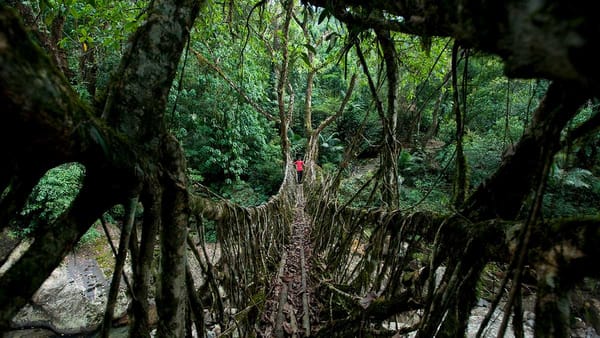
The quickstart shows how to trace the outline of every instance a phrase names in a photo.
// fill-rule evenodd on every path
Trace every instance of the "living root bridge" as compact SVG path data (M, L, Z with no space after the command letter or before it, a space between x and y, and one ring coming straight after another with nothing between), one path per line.
M316 303L313 291L311 269L311 262L312 250L309 238L311 228L304 215L304 202L302 186L297 186L297 200L291 238L285 249L278 272L272 282L272 288L269 293L265 310L261 317L258 331L259 337L307 337L312 335L314 326L318 321L318 317L314 316L313 307Z
M267 295L271 287L270 283L278 273L278 267L286 246L290 240L294 206L296 199L295 194L294 173L286 169L283 183L277 194L270 198L267 203L254 207L243 207L224 200L215 203L212 199L198 195L191 195L191 204L192 214L215 223L218 236L218 243L222 253L222 259L218 263L220 279L219 284L226 290L224 295L215 294L225 306L219 310L224 312L225 308L238 309L233 315L234 320L220 323L225 332L236 330L243 335L249 335L264 309ZM228 318L226 313L215 314L220 318Z
M538 217L550 164L561 146L561 136L565 128L589 97L589 90L575 83L553 82L533 115L532 121L515 147L514 152L506 156L498 170L475 190L457 212L445 215L421 214L406 215L394 210L365 211L339 207L334 201L320 200L315 196L334 196L336 194L315 189L308 209L317 227L314 231L317 251L321 252L326 276L349 290L358 297L393 299L399 294L409 293L410 298L423 305L423 314L416 326L419 337L444 336L451 337L465 335L470 310L476 303L476 287L483 269L490 262L508 263L512 287L505 313L510 313L512 305L518 313L523 309L516 299L520 299L520 277L526 265L566 278L562 273L585 267L591 268L590 262L598 258L598 253L591 243L597 239L597 220L570 222L570 227L551 227L547 223L561 224L561 220L541 221ZM564 303L566 292L585 276L595 277L598 273L584 270L553 290L544 279L538 281L538 287L552 294L558 301L547 301L553 297L538 298L537 309L546 309L536 314L536 322L555 322L550 326L536 325L537 336L552 336L554 332L566 332L568 324ZM535 239L540 238L554 239L566 237L570 231L570 242L554 241L551 251ZM597 119L593 118L581 125L580 130L591 130L589 124L597 125ZM582 233L587 234L593 241L579 237ZM324 184L331 187L336 184Z
M401 332L418 331L418 337L462 335L465 331L470 310L476 303L476 285L485 266L494 262L508 265L517 253L525 222L495 219L473 223L460 215L436 215L429 213L415 213L406 215L399 211L371 210L355 208L341 208L336 204L310 199L308 210L314 221L313 239L316 252L321 252L314 259L320 261L322 276L319 299L326 300L321 316L329 319L319 336L335 335L340 332L357 335L368 327L367 323L379 323L390 320L399 315L410 316L417 309L424 311L421 320L408 327L404 327ZM536 326L542 336L550 332L569 332L568 307L562 306L568 296L568 292L586 277L598 278L599 273L594 264L600 257L600 218L590 218L585 220L559 220L535 223L526 263L538 272L537 322L544 321Z
M566 130L583 105L600 94L600 76L597 65L599 25L594 2L579 1L576 6L566 2L508 0L422 1L312 1L340 19L362 29L375 28L381 37L390 30L426 36L450 36L463 44L504 57L506 69L513 75L554 79L521 139L491 177L474 190L466 202L444 215L406 214L396 211L352 211L323 198L336 195L312 186L308 210L315 226L312 239L322 264L324 308L321 318L328 318L325 330L341 323L350 325L348 317L362 320L344 332L364 332L367 321L380 322L399 313L409 315L418 307L422 315L408 330L418 331L419 338L464 336L469 312L476 300L476 286L488 262L510 262L506 281L512 283L506 315L522 313L519 277L527 263L537 272L536 336L545 337L568 335L568 293L584 276L598 278L599 219L569 220L540 220L540 209L550 165L563 144L563 134L570 143L597 132L600 121L597 114L572 131ZM43 224L30 249L0 277L0 330L8 328L9 322L88 229L105 211L138 195L144 206L144 222L130 249L135 268L132 336L147 336L147 299L155 246L160 245L160 282L156 294L159 316L158 336L184 336L188 299L198 327L202 327L201 301L185 266L186 236L190 217L200 215L216 222L223 258L215 270L224 291L211 290L233 313L225 323L225 307L218 309L227 334L239 326L240 336L251 332L264 305L270 281L274 279L285 244L289 243L292 202L292 177L288 171L278 196L259 208L244 208L224 202L214 205L189 194L183 153L165 125L164 115L169 92L201 3L195 0L151 0L145 21L131 39L116 75L95 108L84 104L49 58L32 42L17 15L3 2L0 6L0 108L0 155L5 161L0 168L0 225L5 226L16 218L33 187L46 170L67 162L81 162L87 169L83 187L74 202L53 224ZM289 151L287 116L291 116L294 95L285 96L290 58L287 44L294 3L287 0L281 32L284 47L277 88L282 151ZM385 16L372 17L378 11L408 20L385 21ZM384 167L394 168L395 157L384 153ZM388 183L395 179L388 170Z

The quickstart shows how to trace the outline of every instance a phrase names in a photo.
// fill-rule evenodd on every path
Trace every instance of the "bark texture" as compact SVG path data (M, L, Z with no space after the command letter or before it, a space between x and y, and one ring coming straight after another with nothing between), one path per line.
M505 62L507 74L516 77L537 77L576 82L593 88L597 94L600 83L600 70L594 65L600 56L600 52L594 48L600 31L600 24L594 17L594 4L587 2L516 0L503 1L461 0L440 1L432 0L419 1L403 0L366 2L355 0L332 2L324 0L307 0L311 4L327 8L339 19L351 25L366 28L385 28L416 35L427 36L450 36L460 41L463 46L472 47L501 56ZM376 15L370 15L371 11L376 11L402 17L404 20L386 20Z
M69 160L81 162L87 169L83 188L74 203L56 223L44 226L33 246L1 278L3 304L12 304L2 308L0 327L6 328L10 319L33 293L94 221L111 206L140 191L145 186L160 193L155 194L162 203L162 213L154 216L169 220L162 229L161 243L163 247L163 279L161 284L160 331L161 336L183 336L185 300L185 236L189 211L184 159L178 144L168 134L164 126L163 115L170 85L175 75L179 59L200 5L198 1L154 1L150 7L148 19L132 38L119 69L119 75L110 86L103 114L106 122L95 118L100 114L80 101L58 69L29 38L12 9L2 4L0 15L0 78L0 105L7 108L0 120L3 144L18 145L0 150L7 160L6 177L19 173L19 182L36 182L44 171ZM24 202L18 185L10 188L18 194L1 200L3 205L13 205L15 209ZM21 285L24 280L29 281L26 286ZM145 277L141 272L142 284Z
M599 219L543 221L521 206L542 193L549 163L561 146L561 133L587 99L598 96L600 85L597 44L600 28L592 2L494 0L408 1L340 1L310 0L311 4L326 7L334 16L358 29L375 28L384 57L388 81L387 111L379 98L360 48L356 47L385 128L386 153L382 158L386 187L385 198L391 208L384 210L355 210L324 199L336 195L322 190L323 186L309 184L307 209L313 218L312 242L323 259L319 272L328 278L321 292L338 308L327 308L330 320L322 333L362 333L365 318L381 320L397 313L422 309L423 319L416 327L421 337L464 335L469 311L476 298L475 287L485 264L498 261L510 264L519 253L532 253L525 258L538 269L537 336L565 336L568 328L568 291L585 276L598 278ZM0 276L0 331L8 328L11 319L88 229L108 208L139 194L145 210L141 237L133 236L132 255L139 265L135 267L132 335L147 336L148 296L147 287L153 264L153 251L157 234L160 253L157 299L159 312L158 335L162 337L184 337L188 297L196 292L186 276L186 245L190 217L197 214L216 221L223 258L216 274L209 263L203 264L213 294L217 294L220 321L225 315L216 278L230 302L240 309L235 318L241 335L250 335L259 317L284 246L289 242L294 178L288 169L279 193L262 206L250 209L189 194L185 158L179 144L166 130L164 116L167 97L201 2L189 0L156 0L151 2L146 21L131 38L100 112L79 99L54 61L32 41L14 9L0 3L0 155L4 161L0 173L0 221L3 227L13 219L36 182L49 169L66 162L79 162L87 168L82 190L69 208L53 224L42 224L31 247ZM497 172L475 190L458 209L443 215L404 212L393 209L397 201L397 107L397 61L391 30L427 36L451 36L465 46L502 56L510 76L545 77L554 80L514 152L505 158ZM289 62L288 40L294 1L285 1L280 34L282 51L276 86L283 158L289 163L288 127L293 109L293 89L288 82ZM598 129L597 116L568 136L572 141ZM433 246L425 266L412 259L424 241ZM198 317L200 301L192 296L193 313ZM310 95L305 104L310 113ZM513 268L522 269L522 260ZM370 237L364 236L367 225Z

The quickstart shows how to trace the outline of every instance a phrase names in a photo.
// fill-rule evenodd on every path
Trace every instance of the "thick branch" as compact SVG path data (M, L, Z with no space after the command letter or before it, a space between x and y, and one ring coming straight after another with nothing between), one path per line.
M546 162L551 160L560 147L560 138L561 132L567 123L577 112L587 97L586 92L579 87L572 84L558 83L552 83L536 112L531 125L516 146L514 152L506 156L499 169L470 196L466 203L463 213L474 220L481 220L498 217L511 220L517 216L525 199L541 179L541 175Z
M3 5L0 9L0 106L4 110L0 117L0 154L8 167L35 167L43 170L67 160L73 160L75 154L79 153L89 145L82 140L91 141L90 133L98 133L98 127L94 126L91 109L80 102L63 75L39 47L32 42L13 11Z
M351 307L352 313L346 318L332 321L326 326L320 329L316 336L319 337L327 337L331 335L338 336L341 332L343 336L354 336L360 334L356 331L358 326L356 324L367 318L376 322L385 320L396 314L413 310L422 309L423 304L414 298L413 295L407 292L400 294L389 299L378 298L370 300L368 295L365 299L359 299L351 295L338 290L333 286L329 284L324 284L331 290L328 290L338 297L343 297L345 305L346 305L342 311L346 311ZM329 310L334 312L334 309Z
M569 133L566 138L563 144L566 145L570 144L581 138L583 138L594 133L597 133L600 129L600 112L596 112L596 114L587 120Z
M464 132L464 116L467 112L461 111L460 107L461 103L459 99L458 74L458 56L459 46L457 42L455 42L452 49L452 68L451 72L452 76L453 104L453 108L456 124L456 130L455 134L456 142L456 170L454 178L454 191L453 202L456 207L460 207L464 202L468 189L467 171L468 169L466 156L464 152L463 140ZM465 73L468 68L466 58L464 67ZM467 90L463 86L463 94Z
M93 222L98 219L107 208L115 204L119 197L118 193L106 188L111 186L108 181L103 180L95 171L88 172L82 190L70 209L53 224L43 226L38 236L25 254L0 277L0 324L0 331L7 329L11 320L20 308L26 304L35 292L62 260L67 253L71 250Z
M288 45L290 24L294 5L294 1L288 0L284 2L285 15L283 27L281 28L281 32L276 32L281 35L281 48L282 53L281 58L282 60L278 70L278 74L276 87L278 107L279 118L281 122L280 127L280 136L282 144L282 155L287 158L290 145L287 133L290 121L290 117L285 106L285 87L288 82L289 60L289 54Z
M505 60L507 74L517 77L543 77L557 80L576 81L585 86L592 85L597 91L600 81L600 70L595 66L600 56L600 51L595 49L600 24L595 16L594 4L590 2L578 2L576 7L568 2L505 0L483 1L479 0L423 1L402 0L386 1L370 1L348 0L335 2L324 0L307 0L313 5L326 8L339 19L351 25L380 29L384 28L425 36L449 36L461 41L464 46L473 47L501 56ZM377 16L371 13L382 13Z
M159 141L156 137L165 131L164 114L169 91L177 70L179 60L202 2L191 0L179 1L157 0L151 3L146 23L136 31L118 69L119 78L114 80L110 85L107 99L104 109L103 116L111 125L116 126L118 130L151 148L157 146Z
M115 258L116 261L108 295L101 331L101 337L108 338L111 327L118 294L120 289L121 277L124 268L127 255L127 250L129 246L131 231L134 225L138 198L135 197L130 199L129 203L126 210L127 218L124 223L121 232L118 252Z
M134 260L134 255L132 255L132 260L134 284L131 309L132 323L130 328L131 336L148 337L150 332L149 323L149 307L150 289L153 263L158 230L160 226L161 202L161 197L162 190L153 179L148 185L147 189L141 194L141 199L144 209L141 242L139 246L139 255L137 255L138 261ZM137 243L137 236L132 239L132 243Z
M190 212L189 203L189 197L187 189L187 177L185 173L185 160L183 152L178 142L172 137L167 137L162 143L166 145L164 150L165 157L162 162L166 164L167 174L160 183L163 190L161 210L162 226L160 230L160 268L161 278L159 283L157 299L157 307L160 320L158 328L158 335L162 337L184 337L185 328L184 324L187 293L185 285L186 281L186 242Z
M212 220L222 220L226 215L228 201L215 202L208 198L196 195L190 195L190 207L192 214L201 215L206 218Z
M401 147L397 137L398 113L397 95L398 81L398 75L397 52L390 31L376 31L378 41L382 51L385 64L385 73L387 81L387 111L381 120L384 136L383 150L380 154L381 168L381 173L384 178L382 188L382 199L392 209L397 208L399 199L398 166L397 162Z

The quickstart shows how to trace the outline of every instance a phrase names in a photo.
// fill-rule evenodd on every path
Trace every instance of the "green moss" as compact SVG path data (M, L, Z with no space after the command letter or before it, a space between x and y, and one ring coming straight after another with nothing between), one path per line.
M251 304L253 304L258 307L261 312L263 311L266 299L266 294L265 292L266 288L260 290L254 295L251 298Z
M99 266L102 270L106 276L111 276L114 269L115 259L105 237L102 236L89 245L94 249L92 249L96 256L95 258Z
M482 298L488 300L492 300L495 296L498 288L501 282L501 278L505 272L499 264L495 263L490 263L485 265L482 271L481 278L477 281L476 288L476 294L477 298Z

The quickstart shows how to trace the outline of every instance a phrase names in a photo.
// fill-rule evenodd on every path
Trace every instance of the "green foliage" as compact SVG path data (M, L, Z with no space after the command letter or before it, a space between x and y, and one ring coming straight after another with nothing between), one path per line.
M344 145L349 144L357 136L360 141L357 151L359 153L368 152L372 149L373 145L378 143L381 135L381 125L375 112L369 113L368 92L363 92L359 94L359 98L350 102L345 112L337 122L336 133ZM361 127L366 117L367 120L361 130ZM360 131L363 135L357 135Z
M110 74L113 73L119 61L126 39L131 36L145 17L145 10L149 2L148 0L136 1L129 0L125 1L95 0L78 1L74 0L40 0L28 2L49 30L57 18L64 17L64 27L58 46L66 51L70 70L79 70L73 72L74 88L84 99L91 99L83 73L90 71L83 68L82 57L92 55L99 69L97 82L100 88L107 84Z
M508 128L523 125L527 122L544 92L547 82L537 82L530 80L509 79L504 76L502 63L499 59L486 56L475 55L469 59L469 85L467 95L467 108L466 117L468 128L473 131L485 133L500 123ZM508 117L512 122L505 123ZM503 137L511 136L510 133Z
M277 146L273 141L278 135L272 123L257 111L208 65L200 63L196 58L188 58L185 68L181 68L169 97L169 127L182 144L188 161L189 172L193 175L191 180L220 188L224 185L235 184L241 180L251 180L257 171L263 167L265 162L272 163L272 155ZM263 56L265 52L253 39L242 47L239 40L230 38L232 31L222 24L225 15L240 13L225 13L210 7L211 15L200 18L205 24L199 25L192 39L198 41L192 47L218 66L249 98L266 110L274 105L269 97L271 75L263 70L270 67ZM266 180L266 190L271 191L271 180ZM232 55L241 55L245 56L241 59L228 57ZM228 27L236 30L244 27ZM276 178L282 175L268 175Z
M409 208L419 210L426 210L441 213L447 212L447 208L450 202L449 186L441 181L436 181L434 176L421 173L420 178L415 180L412 186L405 185L400 188L400 208L405 209Z
M245 175L249 168L251 162L260 161L265 157L262 155L269 152L268 136L273 134L268 131L268 123L262 119L246 105L228 105L221 103L214 107L216 111L212 114L200 114L193 112L185 112L191 110L187 104L194 104L194 101L180 98L173 127L176 136L182 141L190 168L196 170L197 178L212 179L222 177L229 181L235 181ZM196 96L193 91L181 93L197 97L201 102L207 99L212 100L211 93L200 94ZM203 102L208 105L217 105L217 102L208 102Z
M555 182L570 187L574 189L591 189L594 184L597 183L597 179L594 176L589 170L578 168L574 168L568 171L557 168L553 172L551 176L551 180Z
M255 191L252 186L248 183L240 180L238 180L221 187L221 195L226 198L235 203L247 206L258 205L265 202L268 197Z
M216 225L214 221L206 220L203 221L204 238L205 242L210 243L216 243L217 241L217 236Z
M290 141L291 154L296 156L300 155L301 157L304 153L307 140L307 139L301 135L300 134L294 133L294 131L290 129L288 132L288 137Z
M120 221L123 221L125 218L125 208L122 204L118 204L109 209L109 211L104 215L106 218L107 222L114 224L116 224Z
M280 150L278 145L273 142L265 149L265 152L261 158L257 161L252 161L250 164L249 176L247 179L248 183L252 186L256 193L262 194L265 201L268 196L274 195L277 191L283 179L283 169L286 165L281 158Z
M322 164L321 169L323 173L324 177L325 176L335 175L338 169L336 165L334 163L328 162L326 162Z
M424 159L425 155L420 151L416 151L412 153L408 151L403 149L400 153L398 157L397 164L400 173L406 176L411 175L425 169L424 166Z
M439 212L443 212L450 202L449 185L444 181L439 179L439 174L429 166L432 164L425 160L427 156L423 151L415 151L411 153L403 149L398 158L398 167L400 175L400 185L399 189L400 203L400 208L416 208L419 210L427 210Z
M24 236L30 235L40 224L49 224L53 222L68 208L79 192L85 172L84 167L76 163L67 163L50 170L45 174L34 188L27 200L26 204L20 214L22 219L17 227L20 234Z
M467 158L468 167L470 168L470 174L468 178L471 181L470 186L475 187L482 183L485 178L489 177L497 168L501 161L501 155L504 146L502 140L493 136L493 133L485 135L481 135L473 132L468 132L465 138L464 144L465 146L465 154ZM454 164L451 166L454 171Z
M564 217L590 215L595 215L599 214L598 207L600 204L600 178L596 176L588 170L580 168L562 169L554 163L548 182L547 192L544 199L544 214L550 217Z
M466 156L469 169L469 178L471 187L476 187L494 172L496 171L502 159L502 154L510 147L519 140L523 132L524 124L522 120L516 116L509 116L508 119L504 116L496 120L489 128L484 131L479 131L471 129L467 129L463 140L464 150ZM453 141L452 140L449 152L445 152L443 157L438 158L439 162L447 162L454 149ZM454 128L454 123L449 123L442 126L445 132L451 133L450 129ZM449 172L454 172L456 164L452 163L449 167Z
M187 168L187 170L188 174L187 174L190 184L199 183L203 182L205 180L199 171L199 170L192 168Z
M337 136L336 132L326 135L322 133L319 135L320 139L320 153L319 151L320 159L320 163L324 164L326 163L339 164L343 157L344 146L342 145L341 140Z
M400 155L398 161L399 170L401 174L399 192L401 209L412 209L433 211L441 213L446 212L450 197L451 185L444 180L440 179L439 173L431 168L429 162L425 160L425 155L419 152L411 153L405 150ZM375 175L377 166L372 160L362 161L358 168L353 170L353 174L342 181L340 188L340 200L345 203L349 197L357 193L361 187ZM375 207L380 205L380 193L376 189L372 202L367 203L372 190L372 182L368 188L359 193L354 199L351 205L355 207Z
M365 207L371 192L369 187L372 186L372 180L376 174L377 170L373 164L367 165L365 161L359 164L355 169L353 169L349 176L342 180L339 189L339 198L341 203L347 203L351 197L352 199L350 206L355 207ZM375 201L379 201L380 194L376 191ZM378 206L377 203L372 203L368 205L374 207ZM367 188L361 190L365 184L370 183Z
M94 227L90 227L86 233L82 236L78 244L78 246L83 246L88 244L93 243L98 240L102 237L102 234Z
M116 2L108 0L80 1L70 0L57 2L59 1L48 0L48 3L54 3L53 9L58 9L70 19L69 24L69 33L60 43L62 47L67 47L70 43L75 42L88 45L87 50L95 45L114 51L120 50L122 45L127 37L131 35L144 17L142 14L149 1L122 1Z

